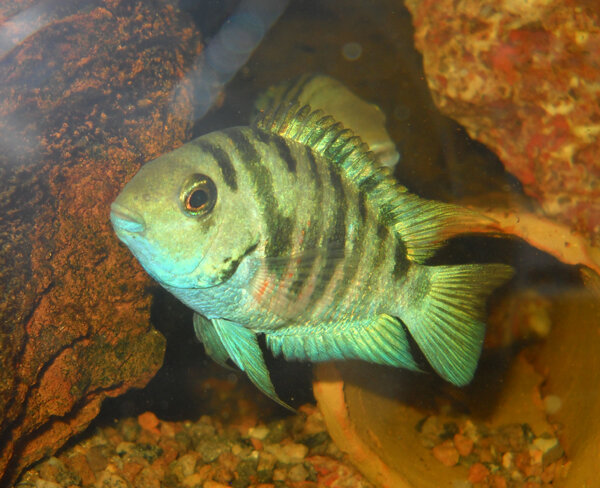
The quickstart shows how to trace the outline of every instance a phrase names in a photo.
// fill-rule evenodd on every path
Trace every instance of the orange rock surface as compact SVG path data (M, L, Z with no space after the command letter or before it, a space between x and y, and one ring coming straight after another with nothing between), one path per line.
M596 2L563 1L465 0L407 0L406 4L413 16L416 48L423 53L424 70L436 104L442 112L465 126L471 136L487 145L499 156L507 169L521 181L526 192L537 200L544 214L584 235L596 246L600 240L600 164L597 155L600 151L600 108L597 102L600 70L600 12Z
M27 465L59 448L69 437L83 430L98 412L102 399L145 384L162 364L165 338L150 326L149 280L113 235L108 219L110 202L141 163L181 143L188 135L189 124L169 109L171 89L202 50L201 40L191 21L170 6L107 0L93 2L85 11L70 11L71 3L57 5L54 11L26 10L31 2L12 2L10 8L0 10L1 25L15 45L0 55L0 287L0 484L8 483ZM31 16L29 23L13 20L24 10Z

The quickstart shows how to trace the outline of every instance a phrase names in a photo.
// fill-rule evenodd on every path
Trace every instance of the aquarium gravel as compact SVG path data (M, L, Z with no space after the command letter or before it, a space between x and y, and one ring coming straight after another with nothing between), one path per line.
M493 429L483 423L464 418L449 422L437 416L426 416L415 426L420 434L420 442L432 451L433 456L441 463L447 466L463 465L469 468L468 478L464 480L455 479L454 488L541 488L551 487L555 479L565 478L570 465L556 436L552 433L535 433L528 424L507 424Z
M200 488L274 488L279 487L302 488L324 487L341 488L369 488L373 487L345 460L343 455L332 442L325 428L321 414L314 405L305 404L293 415L263 423L254 416L225 419L219 415L204 415L195 421L162 421L152 412L116 420L113 424L99 427L57 454L35 465L23 475L17 487L55 488L82 487L123 488L167 488L171 487Z

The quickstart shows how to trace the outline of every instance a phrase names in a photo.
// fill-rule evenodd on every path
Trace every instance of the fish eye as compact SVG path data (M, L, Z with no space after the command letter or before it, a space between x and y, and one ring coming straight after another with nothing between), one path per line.
M181 194L181 199L184 211L188 214L194 216L202 216L211 212L215 205L217 197L217 189L213 181L205 175L199 174L194 174L186 181Z

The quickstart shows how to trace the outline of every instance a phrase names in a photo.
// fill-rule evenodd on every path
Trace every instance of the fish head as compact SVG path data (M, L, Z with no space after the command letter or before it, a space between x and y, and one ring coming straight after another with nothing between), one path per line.
M252 205L244 204L243 196L226 184L222 171L214 160L191 142L173 151L145 164L126 185L111 206L110 219L117 236L130 250L150 275L162 285L171 288L194 289L216 286L228 278L227 269L233 258L258 241L252 226L243 224L256 213Z

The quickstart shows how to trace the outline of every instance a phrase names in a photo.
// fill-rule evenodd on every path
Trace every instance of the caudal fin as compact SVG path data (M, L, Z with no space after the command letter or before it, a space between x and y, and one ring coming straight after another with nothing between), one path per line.
M424 355L437 373L449 382L459 386L469 383L472 379L480 356L485 333L485 311L486 299L494 289L512 277L513 269L509 266L501 264L483 264L485 265L419 266L413 268L414 273L408 283L407 298L399 314Z

